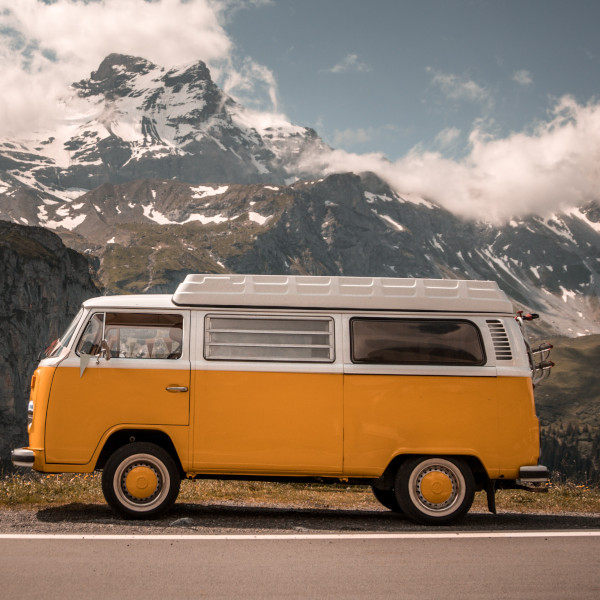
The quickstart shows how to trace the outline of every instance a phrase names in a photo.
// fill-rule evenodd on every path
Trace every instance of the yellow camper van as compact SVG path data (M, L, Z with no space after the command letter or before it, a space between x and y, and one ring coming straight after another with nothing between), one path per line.
M495 282L385 278L230 275L189 275L173 295L106 296L87 300L63 336L50 348L32 377L29 410L29 446L13 450L13 463L47 473L103 471L102 486L107 503L127 518L146 518L160 515L175 503L182 478L212 478L336 482L370 485L376 498L387 508L429 525L452 522L470 510L475 490L487 490L489 507L494 513L494 493L497 488L534 487L547 480L548 470L539 464L539 427L533 399L533 384L549 372L548 344L532 350L522 332L523 315L514 316L511 303Z

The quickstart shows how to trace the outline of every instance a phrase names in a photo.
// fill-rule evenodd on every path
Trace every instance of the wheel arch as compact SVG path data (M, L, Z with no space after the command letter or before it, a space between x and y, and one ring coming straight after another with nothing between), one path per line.
M424 458L431 457L435 457L451 459L458 459L464 461L470 469L475 480L476 490L480 490L485 489L489 481L489 476L483 464L479 458L473 455L453 454L423 453L408 453L395 456L390 462L383 473L378 479L374 480L373 484L380 489L393 489L395 478L398 471L401 466L406 460L418 457Z
M185 477L181 462L173 442L168 434L161 430L149 429L145 429L127 428L113 432L106 440L96 462L96 469L103 469L109 457L118 449L130 443L137 442L145 442L154 444L162 448L170 454L182 478Z

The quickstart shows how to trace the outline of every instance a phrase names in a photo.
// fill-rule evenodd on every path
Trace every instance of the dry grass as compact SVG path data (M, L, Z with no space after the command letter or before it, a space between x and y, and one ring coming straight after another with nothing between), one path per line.
M208 480L182 482L179 502L205 504L231 504L272 506L298 508L329 508L377 510L382 508L374 498L368 486L359 486L304 484L285 484ZM82 503L87 504L104 503L100 482L102 477L97 473L81 475L72 474L46 475L39 474L5 476L0 482L0 507L27 507ZM550 486L547 494L533 493L516 490L501 490L496 494L497 511L532 513L600 513L600 489L571 484ZM487 510L485 493L478 492L475 499L474 510Z

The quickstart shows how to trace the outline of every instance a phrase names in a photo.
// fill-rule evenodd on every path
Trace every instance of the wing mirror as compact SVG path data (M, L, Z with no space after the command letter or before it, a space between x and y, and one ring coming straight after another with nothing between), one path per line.
M88 348L91 350L97 350L92 354L86 352L87 348L83 349L80 354L80 378L82 377L84 372L88 365L91 358L95 356L96 358L96 364L100 364L100 359L103 358L107 361L109 361L111 357L110 349L107 341L103 339L100 344L99 348Z

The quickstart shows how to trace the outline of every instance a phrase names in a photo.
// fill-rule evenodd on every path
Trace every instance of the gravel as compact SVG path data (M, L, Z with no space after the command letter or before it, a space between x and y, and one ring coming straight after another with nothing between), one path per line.
M245 506L228 503L207 505L178 503L169 513L156 520L126 520L115 515L106 504L77 504L28 508L0 509L0 534L34 534L167 535L171 534L214 535L266 534L381 533L391 533L417 531L456 531L541 530L600 530L600 514L568 513L553 514L502 512L496 515L485 512L471 512L456 525L434 528L417 525L396 514L386 510L304 509L275 506Z

